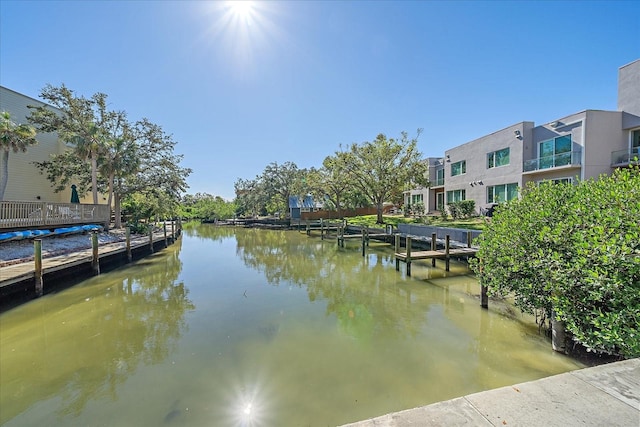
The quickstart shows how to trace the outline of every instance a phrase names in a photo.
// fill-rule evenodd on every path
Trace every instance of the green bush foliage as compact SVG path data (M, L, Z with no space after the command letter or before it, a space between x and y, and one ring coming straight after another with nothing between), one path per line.
M465 201L454 202L448 204L449 211L451 215L454 220L462 218L468 218L474 213L475 207L475 200L463 200Z
M471 262L481 284L487 286L491 295L514 295L516 305L524 312L542 314L542 319L548 318L553 312L557 319L565 322L568 331L589 350L627 357L640 357L640 169L636 166L614 171L613 175L581 182L577 185L544 183L538 186L530 185L523 192L522 198L499 206L491 222L479 239L480 248L477 259Z

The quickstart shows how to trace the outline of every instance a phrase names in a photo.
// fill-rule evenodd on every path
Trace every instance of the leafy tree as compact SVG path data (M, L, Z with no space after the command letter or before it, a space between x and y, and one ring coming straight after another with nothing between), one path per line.
M291 162L286 162L280 165L276 161L266 166L260 179L266 195L270 199L279 195L284 202L287 217L290 211L289 198L292 196L300 196L305 185L303 180L305 173L299 169L295 163Z
M235 202L237 206L237 210L238 214L243 215L257 216L264 208L267 198L259 177L257 177L252 180L238 179L234 184L236 196Z
M335 207L341 219L342 213L343 205L351 184L347 167L343 161L339 158L338 152L335 156L329 156L324 159L321 169L313 169L309 171L307 180L311 194L315 196L317 200L324 200Z
M40 96L59 109L59 113L44 107L35 107L29 119L44 131L55 131L65 141L71 145L72 149L36 165L55 186L55 191L61 191L73 181L77 185L79 193L85 193L90 188L93 193L93 202L97 205L97 191L108 192L108 206L113 201L117 228L121 227L121 201L129 196L129 206L144 206L143 212L151 206L155 215L170 216L176 208L181 195L187 188L186 179L192 170L180 166L183 157L174 153L176 142L157 125L145 118L135 123L128 122L125 111L108 111L106 102L107 96L101 93L95 94L89 99L79 97L63 85L59 88L47 85ZM139 193L148 200L137 204L135 195ZM78 162L78 157L89 160L88 162Z
M107 119L106 99L107 95L103 93L97 93L88 99L77 95L63 84L59 88L48 84L41 92L40 97L59 110L57 112L45 105L32 108L32 112L28 119L40 130L44 132L56 132L61 139L72 146L77 157L89 161L91 169L91 187L94 205L98 203L98 158L104 146L105 142L103 125Z
M640 356L640 338L638 323L640 316L640 202L640 169L636 166L615 171L613 175L581 182L577 185L545 183L539 186L529 185L525 190L521 199L508 202L497 209L491 224L480 236L478 258L471 263L481 284L488 287L490 294L499 295L514 294L516 306L525 312L541 314L541 323L551 316L564 323L576 341L595 351L631 357Z
M197 193L193 195L188 194L183 197L180 209L180 214L183 218L208 220L233 218L236 211L236 207L235 203L226 201L220 197L211 195L207 193Z
M421 154L417 149L417 139L421 132L419 128L417 137L410 140L406 132L402 132L400 139L388 138L383 134L379 134L373 142L365 142L361 144L352 144L348 152L341 152L339 156L349 173L353 185L360 190L377 209L377 223L383 223L383 202L400 198L407 183L425 186L429 185L427 174L428 168L427 163L421 159Z
M176 143L171 135L165 133L161 126L153 123L146 118L136 122L131 130L135 144L135 157L137 158L138 166L134 174L128 174L124 176L116 176L114 184L115 194L114 205L116 213L120 210L120 200L135 194L139 193L148 198L156 201L151 204L157 207L154 214L165 217L173 216L181 199L181 195L188 187L186 180L192 171L188 168L180 166L183 156L174 153Z
M8 181L8 163L10 151L17 152L25 152L29 146L37 144L36 136L36 132L34 128L24 124L17 124L12 121L10 113L4 110L0 115L0 149L2 152L2 157L0 160L0 200L4 200L4 195Z

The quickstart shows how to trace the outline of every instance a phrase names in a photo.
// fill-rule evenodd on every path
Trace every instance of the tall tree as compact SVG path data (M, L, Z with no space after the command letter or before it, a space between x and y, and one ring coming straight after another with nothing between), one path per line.
M39 96L59 111L54 110L45 105L32 108L32 112L28 119L40 130L44 132L56 132L63 141L72 146L74 151L78 157L89 162L91 170L91 188L94 204L98 204L98 167L97 162L105 143L104 126L107 116L106 101L107 95L103 93L96 93L89 99L77 95L63 84L59 88L47 84Z
M256 176L256 178L251 180L247 179L238 179L234 184L236 196L235 202L238 207L238 214L245 215L257 216L264 208L266 204L267 198L259 176Z
M174 150L177 143L170 134L165 133L161 126L153 123L146 118L137 122L132 130L133 137L136 142L136 157L139 163L136 173L125 177L115 178L115 195L130 195L138 193L156 201L152 206L159 206L155 211L156 215L165 216L174 215L182 194L188 187L186 180L191 173L191 169L180 166L183 156L175 153ZM119 200L115 197L115 206L118 206Z
M290 212L290 196L300 196L304 187L304 172L298 169L297 165L292 162L286 162L280 165L275 161L266 167L261 177L261 180L267 194L271 197L278 195L282 197L286 206L286 215L288 216Z
M107 139L99 160L99 170L102 176L107 180L108 190L108 206L112 206L112 200L114 201L115 221L115 228L121 228L121 201L123 194L121 193L122 187L121 185L122 181L133 176L139 170L140 162L140 158L138 154L138 147L130 125L126 119L126 114L123 112L111 112L106 129Z
M400 139L388 138L383 134L379 134L373 142L355 143L351 145L349 151L339 153L338 158L342 161L350 176L353 183L371 202L377 209L377 223L383 223L383 202L398 198L407 184L428 186L427 163L422 160L421 155L417 148L417 139L423 130L418 129L416 137L409 140L407 132L402 132Z
M329 156L324 159L321 169L313 169L309 171L307 181L311 189L311 193L320 200L328 199L335 207L340 218L342 218L342 211L344 198L351 185L348 170L337 154L334 156Z
M2 152L2 156L0 160L0 200L4 200L4 195L8 182L8 163L10 151L17 152L25 152L29 146L37 144L36 136L36 132L34 128L25 124L17 124L12 121L10 113L4 110L0 115L0 148Z

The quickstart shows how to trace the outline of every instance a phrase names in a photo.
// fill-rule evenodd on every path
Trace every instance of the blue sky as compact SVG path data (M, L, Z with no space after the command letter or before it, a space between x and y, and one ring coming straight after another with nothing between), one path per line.
M163 127L178 143L176 151L185 156L183 165L192 168L188 193L205 192L230 199L234 197L233 183L239 178L254 178L271 162L293 161L301 168L316 167L342 145L372 140L379 132L395 138L404 130L413 135L418 127L425 129L418 143L423 156L442 156L443 151L526 119L540 124L586 109L616 110L618 68L640 57L640 2L627 1L511 2L416 1L408 2L324 1L252 2L248 17L239 13L228 2L112 1L0 1L0 85L36 98L45 84L64 85L87 97L99 91L108 94L112 109L126 111L131 121L146 117Z

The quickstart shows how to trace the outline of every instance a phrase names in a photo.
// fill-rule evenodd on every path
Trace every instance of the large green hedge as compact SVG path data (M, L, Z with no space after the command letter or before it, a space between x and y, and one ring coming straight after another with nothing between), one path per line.
M514 295L516 305L525 312L540 314L544 320L553 313L557 320L562 320L575 339L590 350L628 357L640 357L640 168L635 166L614 171L613 175L581 182L575 185L547 183L525 187L520 199L501 205L480 238L480 248L477 259L471 263L481 284L487 286L491 295Z

